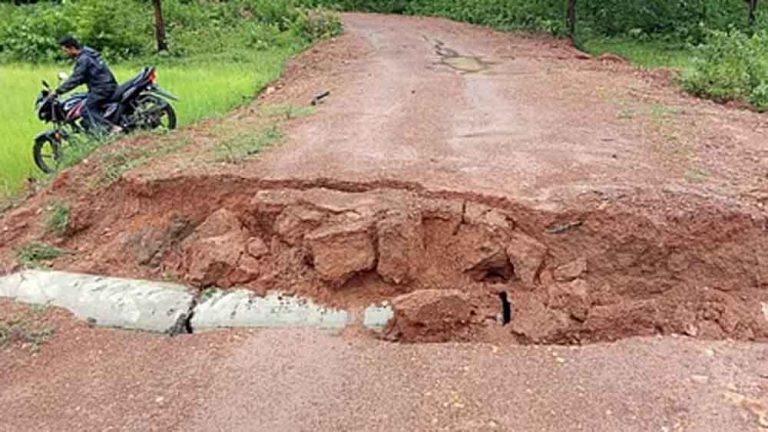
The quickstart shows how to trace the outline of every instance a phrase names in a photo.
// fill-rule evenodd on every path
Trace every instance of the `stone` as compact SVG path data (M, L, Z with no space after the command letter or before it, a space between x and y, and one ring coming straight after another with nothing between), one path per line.
M261 238L257 237L251 237L247 242L246 250L250 256L257 259L263 257L269 253L269 248Z
M471 323L473 308L466 293L458 290L445 290L432 289L417 291L397 297L392 301L394 316L388 325L385 332L390 338L406 342L437 342L460 339L465 335Z
M275 222L274 228L282 240L292 246L298 245L307 233L315 229L321 225L326 215L319 211L302 206L290 206L280 213Z
M586 320L590 305L589 298L589 291L587 283L584 280L578 279L568 283L563 283L550 285L547 290L548 299L547 302L548 307L565 311L569 313L572 318L582 322Z
M224 286L229 284L222 281L232 272L237 269L240 258L245 248L243 233L233 232L221 236L199 239L187 243L184 248L186 261L188 265L187 277L191 281L202 286L213 285Z
M235 231L242 231L242 225L235 213L227 209L222 208L213 213L202 223L194 230L194 235L199 238L214 237L220 236Z
M509 326L512 333L524 341L532 343L542 343L556 341L570 326L570 319L566 312L546 307L542 301L532 294L527 292L516 292L512 291L509 298L513 308L513 318Z
M493 231L506 232L514 228L514 223L503 213L497 209L473 202L467 202L465 206L463 218L466 224L475 225L480 225L485 226Z
M568 282L577 279L587 272L587 263L586 258L582 257L564 265L562 265L555 269L554 274L555 280L562 282Z
M452 221L456 219L457 223L461 221L463 204L461 201L436 199L423 199L418 202L419 208L424 218L431 219L439 219L447 221Z
M509 260L513 267L515 274L519 277L521 281L529 285L533 285L537 283L539 274L543 267L547 252L546 246L537 240L519 231L514 231L511 235L506 251Z
M309 247L315 269L324 281L337 285L342 285L357 273L374 269L376 262L376 254L369 230L371 223L366 221L357 221L319 229L307 235L305 239Z
M182 244L182 249L187 270L187 279L191 282L201 286L214 285L226 287L249 280L247 274L252 276L251 279L257 277L247 269L240 268L241 256L245 255L248 239L248 235L234 213L225 209L220 209L207 218Z
M400 285L411 281L417 269L418 260L423 254L424 247L422 230L420 217L398 214L384 219L378 222L377 227L378 251L379 256L377 267L378 274L387 282Z

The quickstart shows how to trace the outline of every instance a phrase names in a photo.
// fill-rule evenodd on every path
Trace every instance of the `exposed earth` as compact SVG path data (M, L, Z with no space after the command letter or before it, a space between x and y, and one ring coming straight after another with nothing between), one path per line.
M541 430L736 431L767 427L765 366L768 335L768 152L766 116L693 98L679 93L667 72L640 71L614 57L593 59L558 39L502 33L437 19L352 14L344 17L346 32L342 37L319 44L292 61L284 77L235 114L162 137L142 136L112 144L76 167L67 170L0 219L0 262L7 273L18 268L17 251L29 242L46 242L68 252L46 263L57 269L140 278L178 280L199 289L245 287L261 294L274 290L311 297L322 304L356 309L381 300L393 303L395 314L384 338L404 342L453 342L445 345L390 345L358 332L340 337L306 331L234 332L166 338L87 328L59 315L66 330L32 359L14 349L0 350L1 398L14 430L105 429L107 425L137 430ZM46 208L55 201L72 208L64 232L46 230ZM73 391L86 395L79 407L95 414L90 418L72 407ZM257 154L240 147L278 141ZM305 106L328 91L311 112ZM603 342L644 335L609 345Z

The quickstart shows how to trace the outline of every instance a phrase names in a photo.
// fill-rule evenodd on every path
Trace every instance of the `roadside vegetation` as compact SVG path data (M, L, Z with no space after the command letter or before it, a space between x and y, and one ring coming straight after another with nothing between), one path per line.
M176 106L181 126L204 118L224 113L248 101L269 82L278 78L287 59L318 39L336 35L342 29L337 15L318 9L310 8L301 0L161 0L167 49L158 52L152 2L145 0L122 0L118 2L107 0L31 1L16 2L0 0L0 87L4 96L0 111L0 200L16 192L26 177L40 177L32 161L31 150L33 137L47 127L36 118L32 103L41 89L41 79L55 84L57 71L70 72L72 66L61 57L55 39L65 34L74 34L86 44L101 51L120 81L131 79L145 64L158 66L159 84L182 99ZM90 145L70 163L78 162L94 147Z

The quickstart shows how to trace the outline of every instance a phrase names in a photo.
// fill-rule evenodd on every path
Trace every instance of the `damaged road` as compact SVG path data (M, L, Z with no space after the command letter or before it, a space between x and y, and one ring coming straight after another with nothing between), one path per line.
M162 331L199 333L170 337L92 327L58 310L20 312L22 306L0 299L0 317L18 315L56 324L56 333L38 354L28 355L19 344L0 347L0 430L201 430L732 431L766 430L768 426L768 350L768 171L764 116L680 95L664 73L588 58L565 42L546 37L501 33L438 19L345 14L345 36L315 46L289 64L285 76L251 106L177 133L191 142L181 150L151 159L103 185L99 154L59 175L52 184L0 218L0 269L12 279L20 267L15 254L26 245L41 242L66 250L65 255L38 263L60 271L174 282L172 306L147 305L149 320ZM144 318L126 297L132 291L103 289L103 279L57 291L49 273L26 288L47 302L54 290L64 306L85 317L96 312L69 304L78 292L107 305L106 325ZM284 106L283 141L237 165L217 159L226 131L254 137L263 131L265 109ZM70 213L63 234L46 230L45 210L51 202L65 203ZM254 324L343 328L341 335L305 328L200 332L196 330ZM114 144L139 151L156 143L152 137L137 137ZM291 115L322 91L328 94L310 116ZM151 297L153 282L138 291Z
M218 143L214 126L201 126L189 147L128 171L104 189L87 190L89 167L81 166L62 174L48 190L2 218L0 254L5 268L14 269L14 252L28 241L52 241L70 253L48 262L54 269L144 279L173 280L197 288L246 289L261 297L277 292L309 298L325 307L356 311L386 301L396 306L386 337L403 341L478 341L503 339L507 343L581 344L635 336L683 334L704 339L768 340L768 216L764 207L767 185L761 116L680 95L662 77L621 64L590 60L564 42L544 37L506 34L436 19L345 14L345 36L310 49L289 66L285 77L251 107L243 108L225 120L227 126L255 133L261 107L306 104L321 89L329 94L313 115L295 118L286 113L285 141L238 165L206 160ZM70 221L62 237L45 232L40 210L52 198L71 203Z

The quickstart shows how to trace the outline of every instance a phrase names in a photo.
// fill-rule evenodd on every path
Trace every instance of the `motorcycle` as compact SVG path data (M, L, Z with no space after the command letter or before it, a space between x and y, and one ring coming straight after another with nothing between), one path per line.
M110 100L104 108L104 117L112 123L123 128L124 132L129 133L136 130L175 129L177 120L175 111L170 102L180 100L157 85L157 73L155 67L145 67L139 74L119 86ZM34 160L39 169L46 173L54 173L61 159L64 143L69 140L73 134L81 134L96 135L97 131L93 130L83 116L83 111L87 97L87 93L75 93L63 100L52 94L52 89L46 81L42 81L43 89L35 102L35 108L39 119L46 123L53 123L53 128L38 135L35 139L33 149ZM60 73L59 80L66 79L66 74Z

